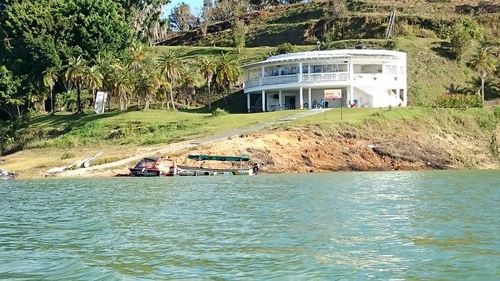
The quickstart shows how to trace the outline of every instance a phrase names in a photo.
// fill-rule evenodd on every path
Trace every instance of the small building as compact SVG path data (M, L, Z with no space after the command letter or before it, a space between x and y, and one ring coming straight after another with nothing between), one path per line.
M307 108L311 109L320 107L325 108L333 108L342 106L355 107L370 107L407 106L407 62L406 53L386 50L351 49L351 50L311 51L273 56L263 61L244 65L245 75L244 91L247 97L247 108L249 112L260 111L270 111L284 109Z

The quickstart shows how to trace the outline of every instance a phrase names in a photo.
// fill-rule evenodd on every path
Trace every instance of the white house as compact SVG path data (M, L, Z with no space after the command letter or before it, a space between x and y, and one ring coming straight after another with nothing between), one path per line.
M313 51L273 56L263 61L242 66L245 71L245 80L244 91L247 97L247 111L269 111L281 109L326 107L331 108L343 106L372 107L407 106L407 86L406 53L386 50L351 49L351 50Z

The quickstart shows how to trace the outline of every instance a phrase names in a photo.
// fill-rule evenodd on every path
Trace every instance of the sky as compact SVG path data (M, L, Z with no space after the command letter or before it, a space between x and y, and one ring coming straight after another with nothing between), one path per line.
M164 16L167 17L170 13L173 8L174 7L183 2L184 2L190 6L193 14L197 17L201 11L201 8L203 4L203 0L171 0L171 3L165 6L163 10Z

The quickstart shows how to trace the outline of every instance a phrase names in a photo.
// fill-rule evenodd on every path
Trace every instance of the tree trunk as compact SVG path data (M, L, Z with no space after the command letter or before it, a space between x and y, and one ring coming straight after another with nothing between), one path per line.
M145 100L145 105L144 110L149 110L149 100L148 95L145 95L145 97L144 102Z
M176 108L174 103L173 92L173 88L174 87L170 86L170 97L173 109L176 110ZM172 82L173 84L173 81Z
M77 86L77 113L81 113L83 112L82 108L81 99L81 88L79 84Z
M211 85L210 80L207 81L208 87L208 98L209 104L208 106L210 112L211 110Z
M482 100L484 104L485 98L485 84L484 86L485 82L484 75L481 75L481 90Z
M50 87L50 97L51 113L52 115L55 114L54 106L53 93L52 87Z

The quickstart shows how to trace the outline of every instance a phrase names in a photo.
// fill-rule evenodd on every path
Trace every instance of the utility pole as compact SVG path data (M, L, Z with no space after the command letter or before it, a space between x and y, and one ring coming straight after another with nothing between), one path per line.
M388 25L386 30L385 37L386 40L390 39L392 34L394 23L395 25L396 9L395 9L391 11L390 16L388 21Z

